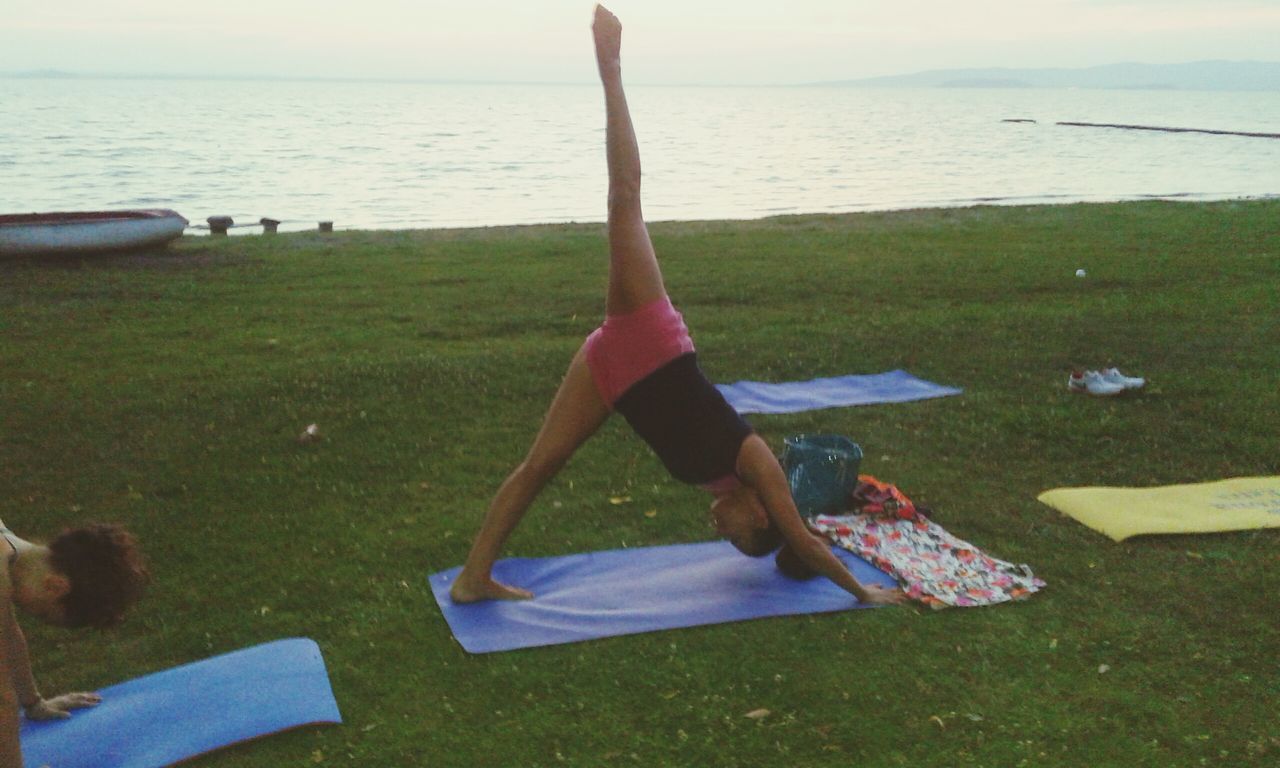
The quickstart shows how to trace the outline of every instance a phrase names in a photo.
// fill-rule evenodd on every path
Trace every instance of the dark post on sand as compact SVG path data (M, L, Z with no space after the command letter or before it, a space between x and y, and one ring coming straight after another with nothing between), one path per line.
M333 233L333 221L319 221L319 232L326 233Z
M278 226L281 222L271 218L264 217L260 219L260 223L263 227L263 234L276 234Z
M212 235L217 236L227 236L228 230L234 223L232 217L226 216L210 216L207 220Z

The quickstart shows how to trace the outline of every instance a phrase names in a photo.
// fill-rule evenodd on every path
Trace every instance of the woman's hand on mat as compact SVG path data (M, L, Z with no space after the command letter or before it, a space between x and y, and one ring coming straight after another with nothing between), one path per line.
M490 578L477 584L473 584L456 581L450 590L451 599L456 603L467 603L491 600L521 600L533 598L533 593L527 590L502 584Z
M871 585L863 588L865 593L858 598L860 602L875 605L889 605L906 603L910 598L899 588L888 588Z
M50 699L40 699L34 704L24 707L24 712L27 718L34 721L41 720L64 719L69 718L71 710L96 706L101 702L101 696L95 693L81 692L64 694Z

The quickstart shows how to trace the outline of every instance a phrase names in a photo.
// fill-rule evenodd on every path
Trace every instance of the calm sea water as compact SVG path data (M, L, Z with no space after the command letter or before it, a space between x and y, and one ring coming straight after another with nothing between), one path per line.
M287 221L282 229L312 229L319 220L334 220L338 228L413 228L604 220L603 104L599 86L543 86L125 80L0 80L0 212L171 206L196 223L216 214L251 223L265 216ZM1058 120L1280 133L1280 93L1049 90L629 87L628 91L644 162L646 214L651 220L752 218L783 213L838 212L971 204L1117 200L1151 197L1212 199L1280 195L1280 140L1057 126ZM1036 123L1005 123L1006 118L1031 119Z

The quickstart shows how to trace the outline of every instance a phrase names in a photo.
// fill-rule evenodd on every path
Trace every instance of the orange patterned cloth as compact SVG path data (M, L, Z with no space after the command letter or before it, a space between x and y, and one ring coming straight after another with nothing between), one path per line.
M834 544L858 555L896 578L909 596L935 608L984 606L1025 598L1047 585L1024 564L1014 564L993 558L970 544L955 537L929 519L898 488L863 474L853 494L854 511L847 515L834 516L820 515L810 520L810 526Z

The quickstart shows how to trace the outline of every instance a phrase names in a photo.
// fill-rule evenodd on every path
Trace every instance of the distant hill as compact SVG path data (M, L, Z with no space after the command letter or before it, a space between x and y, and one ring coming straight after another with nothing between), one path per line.
M18 72L10 74L7 76L18 79L74 79L79 77L76 73L55 69L43 69Z
M1031 69L998 68L933 70L911 74L822 83L822 85L873 87L972 88L1047 88L1196 90L1280 91L1280 62L1226 61L1204 61L1163 65L1124 63L1077 69L1053 68Z

